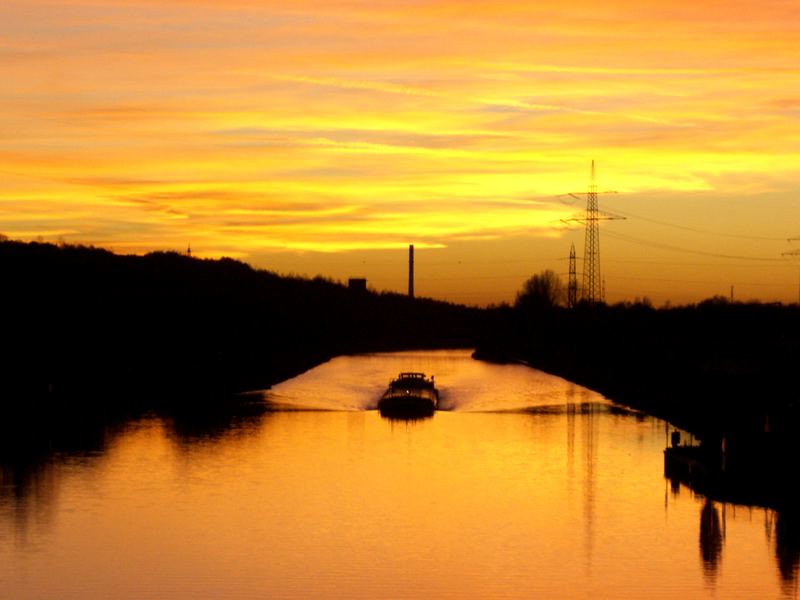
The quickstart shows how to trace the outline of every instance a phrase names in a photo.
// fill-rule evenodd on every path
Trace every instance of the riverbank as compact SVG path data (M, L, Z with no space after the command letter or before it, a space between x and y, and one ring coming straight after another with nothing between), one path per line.
M267 388L340 354L422 347L461 347L474 344L473 334L482 315L480 310L442 302L348 287L326 279L283 276L230 259L200 259L172 252L157 252L142 256L120 255L92 247L0 241L0 271L3 275L4 293L0 297L0 312L4 317L4 338L0 350L0 362L4 367L0 388L0 408L5 414L56 411L63 405L95 413L124 407L134 410L186 404L195 407L218 402L236 392Z
M537 313L508 309L498 315L494 333L479 343L474 358L496 362L521 362L589 388L614 401L651 414L693 434L703 446L694 460L707 475L698 480L690 478L698 491L713 492L721 499L746 498L753 503L776 507L796 502L791 476L800 462L800 446L796 438L800 420L800 404L796 387L795 369L800 353L800 310L796 306L731 304L714 301L694 306L659 310L644 306L582 306L572 310L555 308Z
M794 374L800 354L800 308L793 306L708 302L693 306L659 310L643 305L581 306L573 310L559 308L532 314L510 308L496 315L494 331L477 345L476 358L501 362L519 360L597 391L615 401L663 418L701 438L718 438L727 433L753 433L766 430L793 434L798 418L798 399Z

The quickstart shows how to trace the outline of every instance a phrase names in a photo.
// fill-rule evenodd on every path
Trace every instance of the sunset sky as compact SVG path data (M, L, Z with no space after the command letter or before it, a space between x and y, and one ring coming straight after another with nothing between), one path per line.
M191 248L197 257L231 256L274 271L337 278L366 277L374 290L405 290L407 244L417 246L417 294L472 304L511 301L527 277L548 267L567 276L570 242L583 254L583 230L577 221L586 201L567 195L587 190L591 159L596 160L599 190L601 209L628 218L601 225L601 264L609 302L647 296L657 304L695 301L734 289L736 298L797 302L800 266L800 226L800 4L795 0L635 0L537 2L297 0L289 3L264 0L2 0L0 17L0 232L12 239L81 242L129 253Z

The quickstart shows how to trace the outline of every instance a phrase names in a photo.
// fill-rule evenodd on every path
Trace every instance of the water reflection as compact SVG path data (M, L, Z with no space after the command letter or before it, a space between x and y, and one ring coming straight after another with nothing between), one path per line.
M696 492L693 488L695 481L689 478L686 472L675 470L668 473L666 477L674 499L679 497L683 486L702 500L699 529L699 549L704 575L710 584L714 584L719 574L725 545L729 506L735 515L737 505L728 503L724 499L704 496L702 492ZM800 569L800 527L798 523L798 509L790 504L775 508L762 507L755 509L764 512L764 534L774 551L775 562L780 578L782 591L785 597L798 598L798 576Z
M263 411L258 401L230 410L143 415L129 421L41 427L48 435L20 435L15 443L0 443L0 581L9 597L21 599L44 597L190 598L195 597L374 597L545 598L630 597L645 588L651 598L768 597L796 594L799 549L796 513L764 511L767 528L745 511L689 493L670 495L661 474L664 423L615 407L593 392L535 371L477 365L477 376L466 355L417 355L447 391L450 409L421 420L385 420L369 406L385 385L382 375L372 391L363 374L398 372L409 358L353 357L336 363L338 383L326 388L319 372L283 385L277 392L292 399L294 411ZM312 391L311 406L329 410L303 410L303 389ZM335 396L359 385L369 388L353 398Z
M395 425L413 425L433 419L435 413L423 415L406 416L402 415L380 413L383 420Z
M24 547L30 539L29 532L33 526L41 531L46 530L51 522L58 489L56 477L57 471L47 462L28 461L23 459L0 460L0 530L2 537L14 539L16 547Z
M58 418L43 416L38 422L30 416L13 420L2 420L0 435L0 531L12 537L17 545L25 546L31 538L31 532L41 533L46 532L52 522L60 488L60 470L57 466L67 460L85 466L105 451L112 426L99 419L72 419L60 414Z
M174 441L176 448L193 452L198 445L212 443L227 444L231 439L258 432L265 414L264 405L246 398L235 398L219 404L216 409L193 411L181 410L140 415L124 419L120 417L105 418L83 414L61 414L56 418L42 417L39 421L3 422L0 434L0 538L14 539L16 547L25 547L48 534L56 513L65 472L79 472L87 476L102 466L117 445L134 432L154 425L163 430L165 437Z
M269 413L259 394L239 396L216 405L210 404L199 410L184 409L156 415L163 420L179 445L190 445L196 442L220 442L226 438L255 434Z
M773 549L783 592L786 597L797 598L798 574L800 567L800 528L798 528L797 513L792 509L777 510L762 508L764 519L764 532ZM715 502L712 498L705 498L700 513L700 525L699 546L704 575L709 583L714 583L720 571L725 543L729 504ZM747 507L739 507L740 510Z
M594 544L596 477L595 473L598 457L598 423L595 418L595 411L597 407L595 404L582 404L581 407L587 407L582 413L585 417L582 422L584 429L584 436L583 445L585 453L584 470L584 509L586 565L590 570L592 563Z
M800 523L798 509L784 510L775 514L774 525L775 554L783 587L785 593L794 592L797 596L798 574L798 569L800 565Z
M713 582L717 575L721 558L724 540L724 527L721 523L719 512L714 502L710 499L706 498L700 513L700 531L699 544L704 573L707 579Z

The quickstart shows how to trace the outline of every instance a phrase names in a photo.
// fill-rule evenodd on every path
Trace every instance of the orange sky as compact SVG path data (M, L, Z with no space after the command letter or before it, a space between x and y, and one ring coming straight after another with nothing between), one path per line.
M126 252L191 248L200 256L232 256L275 271L334 277L365 276L375 289L404 290L407 244L417 245L417 294L470 303L510 301L528 276L548 267L566 275L570 242L583 254L583 231L561 223L581 211L582 203L562 194L586 190L591 159L597 159L599 188L620 193L600 196L601 208L629 218L604 224L601 235L602 268L609 302L648 295L657 303L694 301L734 289L737 299L797 301L800 260L781 256L800 247L786 238L800 236L800 6L795 0L635 1L534 3L319 0L294 2L165 0L5 0L0 7L0 230L10 238L79 241Z

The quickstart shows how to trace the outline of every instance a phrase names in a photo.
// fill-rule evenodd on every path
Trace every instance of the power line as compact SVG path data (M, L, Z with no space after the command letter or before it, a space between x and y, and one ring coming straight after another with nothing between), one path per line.
M564 260L563 257L538 257L540 258L522 259L504 259L482 260L463 260L427 262L424 263L425 267L461 265L467 267L478 264L505 264L528 263L536 263L559 260ZM386 264L398 264L396 263L383 263Z
M530 273L526 273L522 274L493 275L479 276L434 277L417 277L417 281L446 281L469 280L492 280L513 279L517 279L526 277L530 277Z
M691 267L719 267L719 262L692 262L670 261L637 260L625 259L606 259L606 262L614 263L647 265L668 266ZM753 263L740 263L737 267L749 267L761 269L768 268L784 268L788 265L784 260L773 264Z
M660 225L686 231L698 233L715 235L742 239L746 239L764 241L786 241L786 237L773 237L755 236L722 232L690 227L674 223L671 223L637 215L626 211L616 210L617 213L625 216Z
M606 231L606 235L619 240L669 251L677 252L735 260L742 260L772 262L784 262L779 258L760 257L737 255L732 255L692 249L654 242L619 233Z
M616 280L649 281L668 283L683 283L698 284L727 285L731 283L728 281L692 280L667 278L618 276L610 273L609 278ZM782 283L750 282L746 281L736 281L736 285L759 287L776 287L785 288L786 284Z

